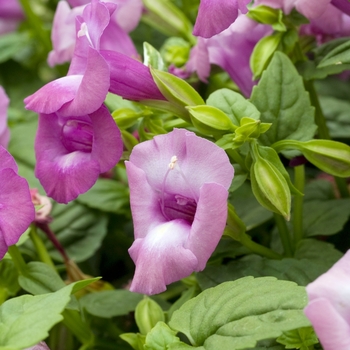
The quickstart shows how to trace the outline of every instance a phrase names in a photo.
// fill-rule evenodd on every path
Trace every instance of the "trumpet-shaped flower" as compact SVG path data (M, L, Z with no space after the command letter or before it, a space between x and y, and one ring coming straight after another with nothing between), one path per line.
M18 168L12 156L0 145L0 259L2 259L10 246L17 243L20 237L34 219L35 215L35 211L32 202L27 181L17 174Z
M197 17L193 32L194 35L199 36L206 38L209 38L221 32L229 27L236 19L240 10L242 13L246 13L248 11L246 6L251 0L201 0L200 3Z
M350 349L350 301L349 297L350 289L350 250L328 271L306 287L309 300L308 304L304 311L311 322L319 338L324 350L346 350Z
M176 129L169 134L156 136L153 140L141 143L134 148L126 165L130 190L130 201L134 224L135 240L129 252L136 266L135 273L130 290L150 295L162 292L166 289L166 285L185 277L196 271L202 271L220 239L226 223L228 189L231 183L234 171L225 152L213 143L197 136L193 133L183 129Z
M0 85L0 145L6 148L7 148L10 136L9 127L8 129L7 122L7 109L9 104L9 100L3 88Z
M110 170L120 159L123 147L119 130L109 112L105 106L101 106L98 110L90 114L63 116L58 112L39 115L39 124L35 142L36 162L35 174L48 194L58 202L66 203L74 199L80 194L86 192L96 181L100 173Z

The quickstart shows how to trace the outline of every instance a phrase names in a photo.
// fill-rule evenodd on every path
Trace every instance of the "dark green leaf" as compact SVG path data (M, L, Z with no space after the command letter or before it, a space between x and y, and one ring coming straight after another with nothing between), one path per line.
M275 142L286 139L299 140L303 141L311 139L314 135L317 128L314 121L314 108L311 106L308 94L305 90L302 79L287 56L280 52L276 52L270 64L264 73L258 85L253 88L251 101L261 113L261 122L273 123L270 129L265 133L260 136L259 140L265 145L269 146Z
M248 117L257 120L260 118L260 113L254 105L247 100L240 94L228 89L221 89L216 91L210 95L206 102L208 106L209 105L217 108L222 110L225 114L229 116L233 124L240 125L240 120L244 117Z
M81 306L87 310L92 315L104 318L109 318L117 316L125 315L132 311L134 311L138 303L143 299L143 295L135 293L125 290L113 290L109 291L104 291L97 293L88 294L84 296L80 299Z

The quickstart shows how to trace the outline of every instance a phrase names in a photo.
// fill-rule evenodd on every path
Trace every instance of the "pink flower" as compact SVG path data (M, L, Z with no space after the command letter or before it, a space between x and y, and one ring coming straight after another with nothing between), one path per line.
M251 0L201 0L200 3L197 17L193 32L194 35L199 36L206 38L209 38L221 32L229 27L236 19L238 15L238 10L245 14L248 11L246 6Z
M0 0L0 35L15 31L20 21L24 20L24 15L22 9L18 0Z
M26 180L17 174L18 168L12 156L0 145L0 258L1 260L7 251L9 246L16 244L22 234L29 226L34 219L35 215L34 211L34 207L32 203L28 185Z
M50 350L49 348L46 344L46 343L42 341L42 342L39 343L32 347L31 347L24 350Z
M304 311L311 322L319 338L324 350L346 350L350 349L350 254L349 250L329 271L322 275L306 287L307 293L310 301Z
M231 183L234 171L225 152L213 143L197 136L193 133L183 129L176 129L168 134L156 136L153 140L141 143L134 148L126 165L130 190L130 201L134 224L135 240L129 252L136 266L136 270L130 289L132 291L147 294L155 294L164 291L167 285L189 275L194 271L201 271L221 238L226 222L228 189Z
M9 103L9 100L3 88L0 85L0 145L4 147L5 148L7 148L9 142L10 136L9 127L8 129L7 122L7 111Z

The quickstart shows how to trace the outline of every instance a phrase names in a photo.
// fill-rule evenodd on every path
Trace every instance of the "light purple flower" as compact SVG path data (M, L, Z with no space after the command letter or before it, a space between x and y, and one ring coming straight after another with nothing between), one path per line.
M39 124L35 144L36 160L35 174L50 197L61 203L66 203L74 199L80 194L85 192L91 188L100 174L109 170L118 162L121 156L123 147L120 132L108 110L105 106L101 106L98 110L90 114L61 115L60 112L39 115Z
M66 1L63 0L58 3L54 19L52 34L53 50L49 53L48 62L51 66L72 60L76 40L75 19L78 15L82 16L88 28L92 29L93 33L96 29L96 21L107 21L104 27L98 29L99 35L99 49L110 50L123 53L131 57L137 57L138 54L132 41L127 33L134 29L138 23L141 15L142 8L142 4L141 0L130 0L92 1L92 3L86 6L88 1L79 2L80 6L71 9ZM91 13L100 15L91 16Z
M18 168L12 156L8 153L6 149L0 146L0 258L1 260L7 251L9 246L16 244L22 234L29 226L34 219L35 215L35 211L32 202L27 181L17 174Z
M7 111L9 103L9 100L3 88L0 85L0 145L4 147L5 148L7 148L10 137L10 134L9 129L7 125Z
M0 35L8 33L17 29L18 23L24 19L24 15L22 9L18 0L0 0Z
M199 36L206 38L209 38L221 32L229 27L236 19L238 15L238 10L245 14L248 11L246 6L251 0L201 0L200 3L197 17L193 32L194 35Z
M210 62L219 66L226 70L232 79L237 85L246 97L250 96L252 88L257 83L253 81L249 62L251 54L258 41L265 36L271 34L272 30L270 26L257 23L244 15L240 15L235 22L224 32L208 40L207 44Z
M50 350L46 343L42 341L42 342L39 343L32 347L25 349L26 350Z
M324 350L346 350L350 349L350 254L349 250L329 271L322 275L306 287L309 300L308 304L304 311L314 327L316 333L319 338Z
M165 291L166 285L190 275L194 271L201 271L221 238L226 222L228 189L231 183L234 171L225 152L213 143L197 136L193 133L183 129L176 129L168 134L156 136L153 140L141 143L134 148L126 165L129 182L131 207L134 225L135 240L129 252L136 266L135 274L130 289L132 291L151 295Z

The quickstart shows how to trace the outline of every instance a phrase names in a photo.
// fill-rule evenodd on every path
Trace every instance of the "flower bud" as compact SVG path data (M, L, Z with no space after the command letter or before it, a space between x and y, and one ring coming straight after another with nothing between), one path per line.
M161 307L153 300L147 297L139 302L135 310L135 317L136 323L139 329L141 334L145 335L160 321L165 321L164 313Z

